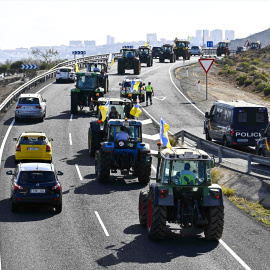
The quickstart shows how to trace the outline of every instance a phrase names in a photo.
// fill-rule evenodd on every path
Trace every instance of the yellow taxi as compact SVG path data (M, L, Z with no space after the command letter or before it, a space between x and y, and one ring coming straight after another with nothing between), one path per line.
M18 163L22 161L30 161L43 160L48 162L52 162L52 150L51 141L53 141L53 139L49 138L47 138L46 134L42 132L24 132L18 138L14 138L12 139L18 143L16 143L15 152L15 162Z

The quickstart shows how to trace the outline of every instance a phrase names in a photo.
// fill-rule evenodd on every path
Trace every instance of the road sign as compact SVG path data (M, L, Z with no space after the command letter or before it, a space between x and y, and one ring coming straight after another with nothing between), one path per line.
M208 73L208 72L210 69L215 59L200 59L198 60L206 73Z
M29 64L29 65L22 64L21 67L21 69L37 69L37 65L33 65Z
M213 47L213 41L207 41L207 47Z
M77 54L86 54L86 51L72 51L72 54L76 55Z
M249 41L250 40L247 40L244 45L244 47L251 47L251 45Z

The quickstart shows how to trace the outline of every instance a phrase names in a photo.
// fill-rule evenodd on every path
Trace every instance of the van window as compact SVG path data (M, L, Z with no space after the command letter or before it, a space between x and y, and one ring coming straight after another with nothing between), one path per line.
M256 122L261 122L261 123L265 122L264 112L257 112L256 115Z
M219 107L217 109L217 120L222 120L224 118L223 115L223 108Z
M237 116L236 118L238 123L244 125L248 125L252 126L253 125L267 123L268 121L267 110L258 108L245 108L241 109L238 109L236 112Z
M241 110L239 110L238 115L238 122L241 123L246 123L247 121L247 111Z
M232 111L229 109L225 109L224 112L224 121L230 123L231 121L232 115Z

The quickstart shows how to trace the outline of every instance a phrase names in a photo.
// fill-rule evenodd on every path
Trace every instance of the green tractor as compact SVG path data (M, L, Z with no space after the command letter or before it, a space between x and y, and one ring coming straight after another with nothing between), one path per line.
M170 64L171 63L175 62L176 59L173 48L173 45L167 44L165 44L161 47L162 49L161 53L160 51L159 61L160 63L164 63L165 58L166 59L170 60Z
M147 67L151 67L153 64L152 52L150 48L151 47L145 46L139 46L139 58L141 63L146 63L147 65Z
M219 42L217 48L217 56L222 56L224 53L225 57L226 55L229 56L230 54L229 46L229 42Z
M135 117L129 114L132 108L132 103L130 99L124 98L107 98L103 97L98 99L97 103L97 107L102 106L108 106L108 112L105 121L102 121L102 116L100 111L98 108L97 119L90 122L90 126L88 132L88 152L91 157L95 157L95 152L99 149L102 142L106 140L108 129L108 121L111 119L126 119L124 118L132 119Z
M173 47L174 53L178 61L179 57L183 57L183 60L190 60L191 52L190 54L189 46L190 42L188 41L184 41L178 40L177 37L174 41L175 45L174 49Z
M207 240L218 240L222 237L224 224L224 212L222 188L218 185L212 183L211 168L215 166L215 161L206 152L197 149L181 147L177 148L158 150L158 162L156 178L156 183L152 183L147 192L141 191L139 197L139 220L141 225L147 227L148 237L153 240L160 240L165 238L166 234L166 222L178 224L180 233L199 234L203 232Z
M76 78L76 83L75 88L71 88L71 113L73 114L77 114L78 112L78 106L81 111L84 107L89 107L90 111L94 111L97 104L97 102L98 98L103 97L105 92L104 87L104 77L98 72L77 72L76 74L75 72Z
M107 130L107 137L106 141L101 143L101 146L95 154L95 170L99 183L108 183L110 180L110 173L116 173L120 171L122 175L128 175L131 173L138 178L139 183L144 184L148 184L150 180L152 159L150 152L150 148L149 144L142 141L142 122L135 120L112 119L108 121ZM119 136L121 132L127 135L125 139Z
M123 46L121 50L120 51L122 54L121 58L118 59L118 74L125 74L125 70L129 70L133 69L134 71L134 75L139 75L141 71L141 65L139 57L138 50L134 49L133 50L133 46Z

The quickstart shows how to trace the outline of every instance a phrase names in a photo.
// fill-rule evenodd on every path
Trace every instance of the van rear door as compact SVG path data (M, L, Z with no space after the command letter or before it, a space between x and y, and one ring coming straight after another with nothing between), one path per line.
M255 140L260 138L268 124L268 113L267 108L261 107L241 107L243 108L236 107L234 110L234 130L235 140L236 144L253 146L256 144Z

